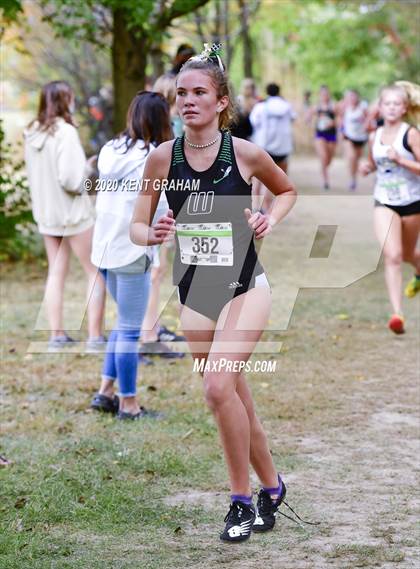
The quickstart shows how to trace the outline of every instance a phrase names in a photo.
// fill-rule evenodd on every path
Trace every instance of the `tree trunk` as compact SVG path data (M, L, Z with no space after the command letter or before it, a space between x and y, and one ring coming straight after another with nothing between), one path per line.
M233 54L233 50L231 41L230 37L229 18L229 0L224 0L223 7L223 16L224 38L224 42L226 57L226 64L227 68L229 70L232 59Z
M196 32L199 38L202 45L206 43L207 39L206 35L203 30L202 25L205 18L203 18L198 9L194 13L194 17L196 28Z
M151 48L150 55L150 61L152 69L152 80L153 78L152 84L160 76L165 73L165 69L164 54L162 48L160 44L153 44Z
M253 48L252 39L250 35L249 28L249 18L247 0L237 0L240 8L241 34L242 41L243 47L243 63L244 77L253 78Z
M212 41L215 43L219 43L221 40L221 27L222 21L221 23L222 15L220 2L219 0L215 0L215 12L214 27L212 35Z
M120 10L116 9L113 13L113 38L112 51L114 114L113 127L115 133L119 132L125 128L127 110L130 103L137 91L144 89L146 72L147 54L150 48L150 41L145 35L141 35L141 29L136 36L128 29L124 14Z

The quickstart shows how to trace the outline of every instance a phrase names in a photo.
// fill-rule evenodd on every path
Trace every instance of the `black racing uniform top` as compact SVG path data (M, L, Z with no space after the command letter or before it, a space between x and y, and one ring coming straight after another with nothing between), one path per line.
M335 125L333 126L329 126L325 127L324 125L330 125L331 121L335 121L335 113L332 107L330 106L326 109L319 107L318 106L317 110L316 132L321 134L336 135L336 129Z
M249 284L254 277L264 272L258 259L254 243L254 234L249 226L244 211L245 207L252 210L251 190L253 185L245 183L238 169L230 133L223 131L218 155L209 169L201 172L196 171L188 164L184 150L184 136L176 139L173 144L171 164L165 191L169 206L173 211L176 222L176 250L173 268L173 283L178 286L199 286L228 285L234 282ZM200 263L200 259L205 261L205 265ZM187 248L183 247L187 241Z

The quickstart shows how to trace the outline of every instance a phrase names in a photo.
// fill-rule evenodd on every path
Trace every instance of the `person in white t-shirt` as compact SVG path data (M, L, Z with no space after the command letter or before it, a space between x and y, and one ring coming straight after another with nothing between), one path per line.
M276 164L287 174L288 168L288 158L293 150L293 141L292 124L296 117L296 115L290 103L280 96L280 88L276 83L271 83L266 86L267 99L255 105L250 114L250 121L253 128L253 133L252 138L253 142L265 150L271 157ZM265 188L258 187L255 193L264 196L261 206L261 210L265 211L269 209L272 202L272 194Z
M266 100L256 104L253 108L250 115L250 120L253 127L253 141L267 152L278 166L282 168L285 173L287 173L287 166L288 156L292 153L293 149L292 124L296 117L296 115L289 102L280 96L280 87L274 83L267 85L266 91L268 96Z
M102 371L102 383L91 404L92 409L116 413L119 420L135 420L145 417L155 417L156 413L139 406L136 386L138 362L138 340L149 297L150 281L151 248L133 244L129 236L129 227L137 196L140 190L146 158L159 144L172 138L168 103L161 94L144 91L135 96L128 109L126 130L103 147L98 157L99 181L96 205L97 217L93 236L92 261L102 272L109 292L117 304L117 322L109 337ZM119 385L119 395L115 396L114 389L116 379Z

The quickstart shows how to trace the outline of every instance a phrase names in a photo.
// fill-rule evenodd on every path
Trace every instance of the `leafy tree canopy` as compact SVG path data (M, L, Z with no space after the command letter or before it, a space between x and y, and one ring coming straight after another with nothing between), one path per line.
M274 38L273 51L280 61L286 61L293 65L308 87L313 88L326 82L337 95L349 87L357 88L367 95L372 95L379 85L402 78L419 82L419 54L418 23L420 15L420 6L416 0L397 1L393 0L352 1L334 0L301 0L297 2L275 2L267 0L264 4L254 28L260 39L260 58L264 55L264 38L269 30Z
M62 35L69 38L75 38L99 43L103 42L103 34L112 31L112 21L111 14L117 12L123 16L129 30L136 36L145 35L152 37L156 41L174 19L192 11L208 2L208 0L107 0L96 1L90 0L82 2L78 0L41 0L46 12L46 19L52 22Z

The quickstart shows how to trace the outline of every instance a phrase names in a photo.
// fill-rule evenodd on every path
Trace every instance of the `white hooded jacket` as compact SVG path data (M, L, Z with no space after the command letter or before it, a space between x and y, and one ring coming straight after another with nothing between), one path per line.
M277 156L285 156L290 154L293 150L292 129L292 122L296 116L290 104L285 100L278 96L267 97L265 101L256 104L251 111L250 118L251 123L254 130L252 139L254 143L266 150L269 154Z
M32 202L32 207L34 218L38 225L39 231L43 234L60 236L78 234L94 224L94 211L89 196L85 193L81 194L86 164L86 158L76 128L61 118L57 118L54 132L50 133L39 129L39 124L36 122L24 131L25 147L25 159Z
M154 145L150 145L149 151L145 150L143 140L139 140L128 150L124 141L120 139L110 140L101 150L98 159L98 168L100 176L97 189L96 210L96 220L93 239L91 260L95 266L106 269L115 269L131 264L145 254L152 258L152 247L141 246L134 244L129 238L129 228L134 210L135 204L141 185L145 165L148 154L154 150ZM165 213L167 209L166 199L163 193L161 198L166 204Z

